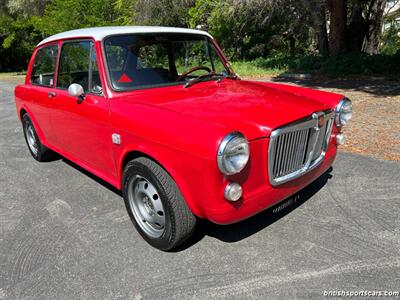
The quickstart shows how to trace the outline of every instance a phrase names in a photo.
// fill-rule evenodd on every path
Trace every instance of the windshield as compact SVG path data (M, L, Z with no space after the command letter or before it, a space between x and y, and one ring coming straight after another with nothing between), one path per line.
M204 74L215 74L228 75L229 71L219 56L214 46L210 41L208 37L202 35L182 34L158 34L135 34L112 36L106 39L104 43L106 57L110 80L114 89L123 91L128 90L186 83L190 80Z

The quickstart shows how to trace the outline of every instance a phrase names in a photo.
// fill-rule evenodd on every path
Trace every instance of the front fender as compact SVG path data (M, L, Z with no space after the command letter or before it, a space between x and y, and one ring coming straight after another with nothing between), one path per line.
M141 156L145 156L152 159L165 169L175 182L180 190L188 206L195 215L199 217L205 217L204 211L201 203L202 199L198 199L199 193L195 193L196 187L201 188L203 173L206 164L206 160L164 145L159 144L133 136L127 133L122 133L121 139L125 145L124 147L116 146L114 150L116 155L119 173L119 188L122 189L122 184L123 170L129 159Z

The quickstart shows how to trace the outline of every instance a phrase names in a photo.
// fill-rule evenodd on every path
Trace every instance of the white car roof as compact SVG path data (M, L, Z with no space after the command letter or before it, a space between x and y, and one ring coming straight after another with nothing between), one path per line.
M85 28L68 31L56 34L49 37L41 41L38 45L39 46L46 43L58 40L67 39L86 37L94 38L97 41L102 41L106 37L112 35L122 34L137 33L180 33L199 34L207 36L211 38L213 37L211 35L204 31L192 29L181 28L171 27L149 26L112 26L108 27L101 27Z

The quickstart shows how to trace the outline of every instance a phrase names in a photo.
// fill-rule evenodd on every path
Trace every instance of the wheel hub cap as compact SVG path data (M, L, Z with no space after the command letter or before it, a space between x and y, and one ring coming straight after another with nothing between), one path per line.
M128 198L130 207L136 221L142 230L148 235L153 238L157 238L161 236L165 229L165 211L158 192L152 183L151 184L148 180L141 176L137 176L129 181L128 192Z
M38 151L38 147L36 137L33 126L29 123L25 125L25 132L28 145L31 151L36 155L37 155Z

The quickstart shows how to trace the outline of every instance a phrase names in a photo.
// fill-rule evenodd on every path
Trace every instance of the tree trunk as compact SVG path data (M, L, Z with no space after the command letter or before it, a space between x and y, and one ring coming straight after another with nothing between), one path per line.
M295 35L290 35L288 36L289 46L289 50L290 56L294 57L296 53L296 40L294 36Z
M371 15L370 13L371 18L369 21L369 30L367 36L366 42L364 46L364 51L369 54L373 55L378 53L379 49L380 40L382 32L383 21L383 14L388 0L377 0L372 8Z
M353 5L350 22L347 33L347 47L348 51L353 52L361 52L362 50L363 44L368 32L368 24L363 16L363 12L362 7L360 1Z
M323 55L329 55L329 47L327 30L326 21L326 0L318 0L314 1L306 0L301 0L301 3L305 10L309 12L311 17L313 28L317 36L318 45L317 45L319 53Z
M325 56L329 55L329 46L327 29L326 22L326 9L325 5L319 7L319 13L320 17L318 18L317 31L316 29L318 41L318 47L319 53Z
M342 52L346 50L346 41L347 9L347 5L346 0L328 0L328 4L330 12L330 38L329 42L330 42L329 46L331 55L337 55Z

